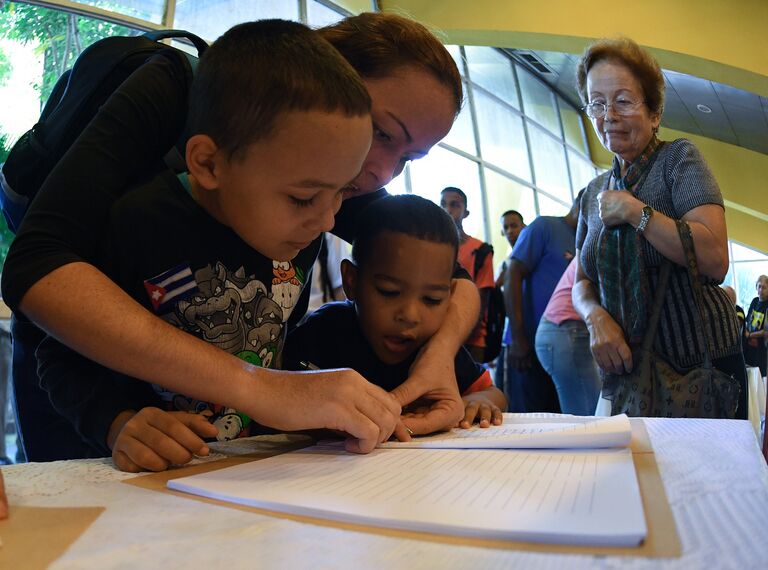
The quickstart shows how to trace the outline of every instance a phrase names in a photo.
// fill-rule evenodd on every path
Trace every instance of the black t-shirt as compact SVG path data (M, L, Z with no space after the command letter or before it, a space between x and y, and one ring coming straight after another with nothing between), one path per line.
M766 318L766 313L768 310L768 301L762 301L756 296L752 301L748 310L745 322L745 330L748 332L754 332L764 330L768 330ZM745 363L750 366L756 366L760 368L762 377L766 375L768 355L768 350L765 339L759 338L755 347L749 345L747 338L743 344Z
M390 365L381 362L377 357L365 338L359 326L353 302L343 301L327 304L315 311L299 326L289 333L284 355L286 367L296 370L303 369L301 362L310 363L322 369L344 367L354 369L370 382L375 384L387 391L391 391L406 380L415 355L402 363ZM474 362L467 350L463 346L457 354L454 363L459 392L464 393L479 379L488 372L480 365Z

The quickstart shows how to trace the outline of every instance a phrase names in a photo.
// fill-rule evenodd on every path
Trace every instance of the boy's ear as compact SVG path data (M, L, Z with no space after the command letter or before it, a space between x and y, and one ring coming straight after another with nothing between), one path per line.
M348 299L354 301L356 296L356 291L358 275L358 269L349 259L343 259L340 266L342 278L342 286L345 294Z
M198 134L193 136L187 141L185 157L189 172L202 187L208 190L216 189L219 185L219 177L221 173L221 162L223 158L222 154L213 139L207 135L202 134Z
M470 214L470 211L467 209L466 208L464 214L462 218L463 219L467 218Z

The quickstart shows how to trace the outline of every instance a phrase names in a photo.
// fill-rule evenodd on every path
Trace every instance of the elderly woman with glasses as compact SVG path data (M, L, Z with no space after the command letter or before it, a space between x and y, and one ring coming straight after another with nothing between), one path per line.
M664 78L657 62L631 39L601 40L586 49L577 69L577 85L586 112L603 146L614 154L612 169L591 181L582 199L576 242L578 267L572 294L575 308L589 326L591 349L604 377L603 396L610 398L620 377L633 369L633 351L642 341L663 259L674 262L656 334L656 345L667 361L682 370L702 364L705 338L698 324L697 308L686 270L686 258L675 220L685 220L691 229L703 289L702 326L707 328L714 367L736 377L742 387L737 416L745 417L744 389L746 378L737 323L728 298L718 286L728 270L727 236L722 195L700 152L685 138L666 143L656 138L664 104Z

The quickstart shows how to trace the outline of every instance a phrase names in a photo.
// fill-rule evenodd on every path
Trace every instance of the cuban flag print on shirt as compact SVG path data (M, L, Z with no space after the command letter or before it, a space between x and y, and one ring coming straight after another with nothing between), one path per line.
M162 315L172 310L175 303L192 295L198 288L190 267L188 263L176 266L155 277L144 281L144 285L156 314Z

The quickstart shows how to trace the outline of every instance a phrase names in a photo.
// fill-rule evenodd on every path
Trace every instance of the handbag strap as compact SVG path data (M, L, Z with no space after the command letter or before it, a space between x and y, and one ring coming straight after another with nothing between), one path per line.
M697 310L695 316L697 321L696 325L702 332L704 339L704 356L703 367L711 367L710 339L710 335L703 316L703 305L704 307L703 295L696 257L694 243L690 227L686 221L676 219L675 221L677 228L683 247L686 260L686 267Z
M665 258L661 267L657 288L655 293L653 305L651 313L648 319L647 326L642 344L642 350L648 352L651 348L655 338L660 316L667 290L672 267L672 263Z

